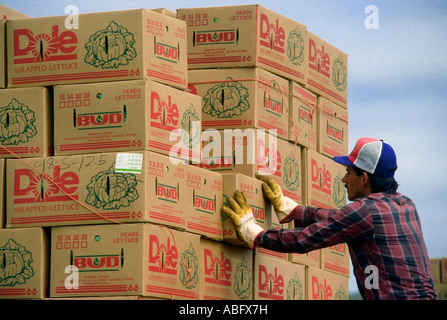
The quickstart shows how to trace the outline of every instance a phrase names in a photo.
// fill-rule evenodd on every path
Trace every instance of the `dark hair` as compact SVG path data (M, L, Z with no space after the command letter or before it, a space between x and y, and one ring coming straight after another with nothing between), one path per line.
M397 190L399 185L396 180L392 177L384 177L372 174L369 173L363 170L356 167L353 167L354 170L357 176L362 176L363 172L367 173L368 176L370 181L370 185L372 193L384 192L386 193L395 194Z

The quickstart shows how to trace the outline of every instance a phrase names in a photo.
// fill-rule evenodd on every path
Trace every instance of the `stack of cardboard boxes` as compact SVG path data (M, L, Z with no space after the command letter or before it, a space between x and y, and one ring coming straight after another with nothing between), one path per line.
M446 256L441 258L431 258L430 261L432 273L433 278L435 286L435 290L438 296L438 299L443 300L447 300L447 260Z
M245 191L258 223L266 229L282 227L262 193L261 182L254 177L255 173L268 174L278 182L285 194L299 203L327 208L339 208L347 202L341 179L345 168L335 164L329 157L347 153L347 55L307 32L305 26L258 5L207 8L179 9L176 13L163 9L80 14L76 24L65 16L8 20L0 25L0 40L7 44L7 58L2 73L7 81L0 90L0 169L2 180L0 184L1 223L0 236L0 298L142 297L160 299L348 299L349 255L345 244L305 254L283 254L258 248L252 252L240 239L232 222L219 211L236 189Z

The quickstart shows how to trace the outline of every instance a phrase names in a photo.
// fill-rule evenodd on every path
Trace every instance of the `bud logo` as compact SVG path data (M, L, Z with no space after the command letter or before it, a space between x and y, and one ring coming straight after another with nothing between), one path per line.
M259 265L259 287L258 285L259 292L259 296L263 298L273 299L278 300L284 300L284 279L282 275L278 274L276 266L274 269L274 273L269 273L267 269L264 265Z
M213 199L208 198L200 196L195 194L195 188L193 191L193 196L194 206L195 210L211 214L214 214L215 210L216 202L216 197Z
M123 268L124 262L124 251L125 250L121 249L121 254L92 255L76 256L73 255L73 251L71 251L71 255L72 265L76 266L79 270L79 272L85 272L108 271L119 271L120 268Z
M178 183L176 187L158 183L158 179L156 177L156 187L157 197L161 200L177 203L179 199L179 185Z
M177 129L179 120L179 110L176 104L171 102L171 96L169 96L167 102L163 101L158 93L152 90L151 95L151 127L153 127L170 131Z
M238 44L239 36L239 29L233 30L228 30L206 31L201 31L195 32L194 30L193 37L193 46L199 45L203 45L224 44L226 45L231 44Z
M77 47L78 40L76 34L72 31L65 30L59 34L59 25L52 25L51 34L40 33L36 35L29 29L15 29L13 33L14 59L14 64L54 61L70 60L77 59L77 54L75 51Z
M329 78L330 76L329 74L331 63L329 55L325 51L324 44L321 49L317 48L315 41L309 37L309 67L314 70L323 75Z
M344 256L345 254L345 248L344 244L339 244L331 246L330 245L329 250L333 253L334 253L338 255Z
M331 300L332 298L332 290L331 286L327 284L326 280L325 278L323 283L320 283L317 277L313 276L312 277L312 299L315 300Z
M258 222L263 223L265 222L265 209L263 208L251 205L251 207L253 215Z
M319 167L317 162L314 158L311 161L311 170L312 184L312 188L316 189L328 194L331 194L331 175L329 170L326 170L326 166L324 162L322 167Z
M178 251L177 247L171 244L171 238L166 238L166 243L162 243L159 238L155 235L151 234L149 238L149 271L151 271L173 275L177 275L177 271Z
M156 55L158 59L161 59L167 61L176 63L179 59L179 50L178 48L163 44L159 43L156 43Z
M309 109L305 108L301 105L300 104L299 111L299 119L304 121L310 124L312 124L313 115L312 114Z
M117 128L122 127L123 121L123 117L122 113L118 111L118 112L91 113L85 114L81 114L77 115L76 120L76 127L80 130L94 129L107 128Z
M231 286L231 279L232 268L230 260L224 256L224 252L222 250L220 253L220 258L214 256L211 250L204 248L204 260L205 282L210 283L226 286Z
M44 176L38 175L31 169L16 169L14 172L14 203L16 204L45 202L72 201L69 195L78 200L78 195L74 193L78 190L79 182L79 178L75 172L69 171L61 174L59 165L53 168L53 176L49 176L57 185L57 186L52 183Z
M269 18L265 14L261 14L260 19L260 45L270 48L281 53L285 52L284 46L285 44L285 32L283 28L279 26L279 19L276 19L275 24L270 23Z
M274 100L267 96L266 95L265 102L265 110L277 116L282 116L283 112L283 110L282 103Z
M327 123L327 136L338 143L342 143L343 141L343 127L341 130L329 125L329 123Z

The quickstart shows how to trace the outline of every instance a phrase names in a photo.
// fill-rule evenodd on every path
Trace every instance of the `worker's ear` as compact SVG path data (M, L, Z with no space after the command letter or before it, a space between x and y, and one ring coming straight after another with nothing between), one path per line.
M361 177L362 181L363 184L365 185L369 185L370 182L368 174L365 172L363 172Z

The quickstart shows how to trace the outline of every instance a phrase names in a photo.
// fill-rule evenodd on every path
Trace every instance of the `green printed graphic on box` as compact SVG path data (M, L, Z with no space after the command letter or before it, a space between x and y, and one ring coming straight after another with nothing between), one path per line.
M345 91L347 87L347 71L342 57L340 53L338 58L335 59L332 68L332 81L334 85L337 89L339 91Z
M36 120L34 112L27 106L18 101L14 97L8 105L0 108L0 143L4 145L17 145L20 143L24 143L28 142L30 138L34 137L38 133L34 123Z
M119 25L112 20L106 29L97 31L96 33L90 36L89 41L85 46L87 53L85 58L85 62L99 68L106 69L117 68L123 65L126 65L137 56L134 46L135 42L133 34L128 31L125 27Z
M202 108L203 112L214 117L221 118L230 118L241 115L251 107L248 101L248 90L241 83L234 81L230 77L225 81L216 85L209 89L203 98L204 103Z
M92 177L90 182L86 187L89 192L86 199L86 203L91 205L97 208L101 208L105 210L115 210L121 207L128 207L133 202L139 198L138 190L136 189L137 183L136 175L129 173L114 172L115 162L109 169L101 172Z
M199 278L198 258L196 253L191 242L188 249L183 252L182 257L182 262L180 266L179 279L182 284L186 289L190 289L195 288L198 282Z
M285 159L283 169L283 180L285 184L289 190L294 191L298 189L300 185L300 174L299 165L295 158L294 157L292 151L289 156Z
M288 38L287 43L288 43L287 50L287 55L289 59L293 64L297 66L301 65L304 61L304 40L298 26L296 26L296 28L291 31Z
M295 273L293 278L290 279L287 285L286 290L286 300L303 300L303 295L304 291L302 283L297 273Z
M2 247L0 247L0 287L5 286L12 287L18 284L24 284L27 280L34 276L34 272L32 264L33 263L32 254L23 246L12 239L9 239L7 243Z
M237 296L241 299L249 299L251 295L252 285L252 276L251 269L248 263L246 261L244 256L241 262L237 266L235 270L234 277L234 282L233 289Z

